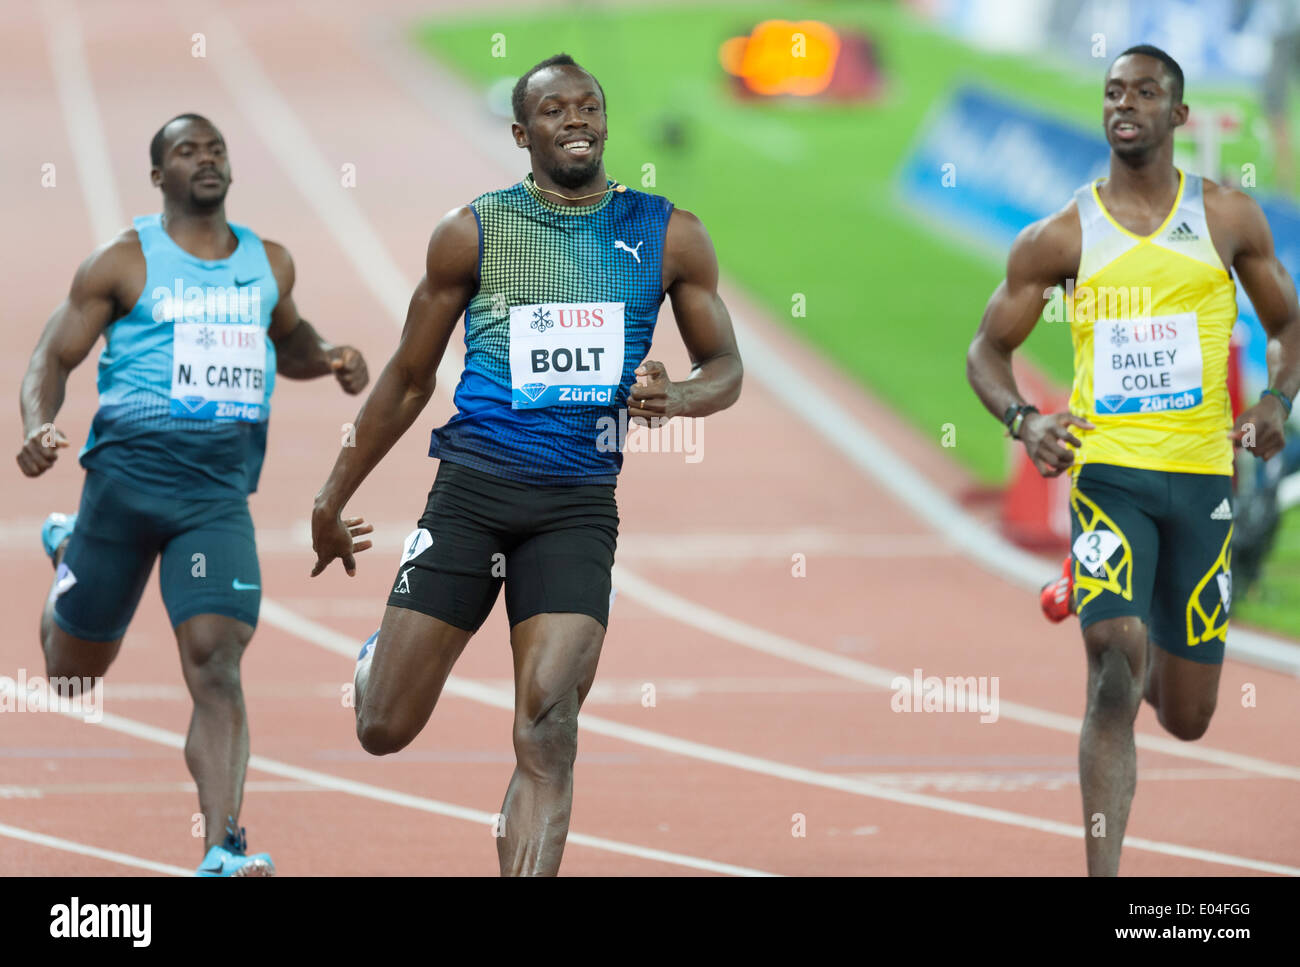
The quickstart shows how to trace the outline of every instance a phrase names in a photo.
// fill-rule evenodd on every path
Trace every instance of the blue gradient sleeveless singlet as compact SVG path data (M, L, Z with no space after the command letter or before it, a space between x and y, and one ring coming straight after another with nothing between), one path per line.
M274 347L266 335L279 292L261 240L241 225L229 224L237 239L236 251L223 260L202 260L181 249L162 228L160 214L133 219L146 262L147 278L139 299L128 314L108 325L98 367L99 407L80 459L83 466L147 493L205 499L244 497L256 489L265 451L268 415L276 364Z
M546 199L528 177L512 187L484 194L471 203L480 230L479 287L465 311L465 367L455 393L456 415L432 433L430 456L526 483L553 485L614 483L622 463L619 413L650 346L663 297L661 262L671 203L663 197L631 190L611 191L597 204L585 207L560 206Z

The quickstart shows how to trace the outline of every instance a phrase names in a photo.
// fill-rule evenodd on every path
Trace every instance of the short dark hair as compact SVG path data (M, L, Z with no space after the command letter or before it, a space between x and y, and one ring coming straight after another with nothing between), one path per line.
M560 66L571 66L583 71L589 75L596 84L603 102L605 102L605 93L600 83L591 72L582 67L568 53L558 53L536 64L521 76L516 83L512 92L512 109L515 121L522 124L524 115L524 102L528 84L533 75L546 68Z
M167 127L177 121L198 121L207 124L215 130L217 129L208 118L195 113L183 113L172 118L162 125L153 137L150 143L150 159L152 167L162 167L165 143L164 133Z
M1173 103L1177 104L1182 102L1184 89L1184 73L1179 64L1167 53L1163 50L1150 44L1141 44L1130 47L1117 56L1112 63L1127 55L1141 55L1153 58L1160 61L1164 65L1166 72L1172 81L1172 92Z

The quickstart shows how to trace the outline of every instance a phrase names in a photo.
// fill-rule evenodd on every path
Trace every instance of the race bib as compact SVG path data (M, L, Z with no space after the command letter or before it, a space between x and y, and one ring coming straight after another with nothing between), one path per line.
M1190 313L1121 320L1097 320L1094 331L1094 400L1097 414L1144 413L1189 409L1202 403L1202 359L1196 313Z
M624 303L561 303L510 307L510 365L513 409L531 409L566 403L612 405L624 367Z
M228 422L232 421L261 422L266 416L265 395L266 335L259 324L222 324L174 322L173 373L171 396L171 416L182 418Z

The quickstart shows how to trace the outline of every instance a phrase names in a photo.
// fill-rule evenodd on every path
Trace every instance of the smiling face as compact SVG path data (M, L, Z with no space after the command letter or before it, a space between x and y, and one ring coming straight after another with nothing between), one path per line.
M166 201L194 211L209 211L222 206L232 179L225 143L219 131L208 122L193 120L177 120L168 125L164 132L162 166L152 168L151 177L154 185L161 188Z
M524 102L523 121L512 126L517 145L530 151L535 178L542 176L556 185L569 190L604 186L603 155L607 134L604 100L594 79L579 67L555 66L538 71L529 80Z
M1188 109L1180 98L1175 102L1174 83L1161 60L1141 54L1130 54L1117 59L1107 74L1104 90L1103 120L1106 137L1113 151L1122 158L1133 160L1141 159L1171 141L1173 130L1187 121Z

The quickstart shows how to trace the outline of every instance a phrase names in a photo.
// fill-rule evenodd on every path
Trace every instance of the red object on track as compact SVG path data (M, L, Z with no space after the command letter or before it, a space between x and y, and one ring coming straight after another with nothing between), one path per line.
M1044 615L1054 623L1059 623L1075 613L1073 595L1072 564L1071 558L1067 556L1063 563L1063 576L1044 585L1040 592L1040 602Z

